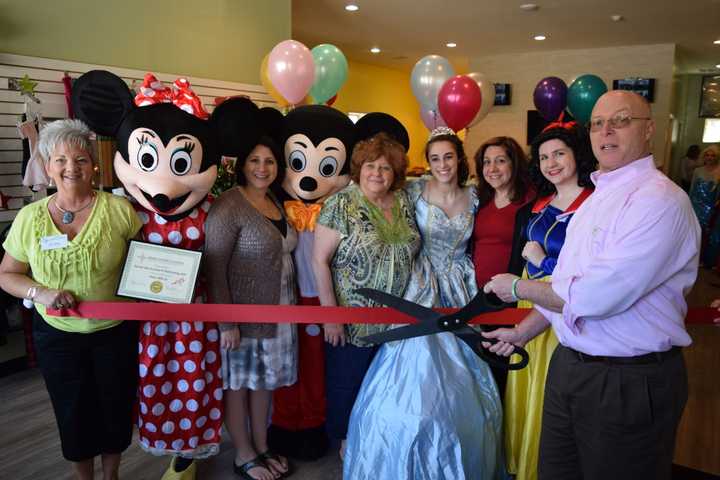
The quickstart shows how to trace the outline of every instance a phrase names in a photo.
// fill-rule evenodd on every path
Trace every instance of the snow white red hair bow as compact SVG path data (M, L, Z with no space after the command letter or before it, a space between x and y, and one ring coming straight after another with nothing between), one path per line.
M571 130L576 127L577 123L576 121L564 122L562 121L564 117L564 112L563 111L555 122L552 122L545 127L543 129L541 133L543 133L549 130L557 128L562 128L567 130Z

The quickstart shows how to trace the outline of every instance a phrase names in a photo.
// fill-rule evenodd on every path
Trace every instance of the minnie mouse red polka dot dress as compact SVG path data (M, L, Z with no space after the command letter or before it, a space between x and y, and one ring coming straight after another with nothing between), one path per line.
M205 458L219 452L223 416L221 362L219 346L219 330L214 322L146 322L141 325L139 348L139 402L138 423L140 444L143 449L157 455L171 454L191 458ZM194 250L202 249L205 235L204 224L211 201L209 195L207 200L179 221L169 221L137 204L133 204L143 224L142 233L144 240L163 245ZM196 291L196 303L202 303L201 284Z

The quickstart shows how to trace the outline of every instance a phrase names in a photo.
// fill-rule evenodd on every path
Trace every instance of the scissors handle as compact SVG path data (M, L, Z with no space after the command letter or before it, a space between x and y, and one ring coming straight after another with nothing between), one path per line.
M489 364L502 369L513 370L519 370L527 366L529 362L529 354L524 348L514 345L512 354L516 354L520 356L521 360L515 363L507 363L500 360L497 355L487 350L482 346L481 342L493 344L498 343L498 340L494 338L486 338L468 326L460 332L454 332L457 336L467 344L472 350Z

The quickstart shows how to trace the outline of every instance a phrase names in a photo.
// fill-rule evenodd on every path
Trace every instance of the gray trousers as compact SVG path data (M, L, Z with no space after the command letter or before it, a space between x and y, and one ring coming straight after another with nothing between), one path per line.
M647 363L637 364L617 364L610 361L593 361L560 344L551 358L545 390L538 472L540 480L613 480L636 479L670 480L676 432L688 396L687 373L682 353L678 351Z

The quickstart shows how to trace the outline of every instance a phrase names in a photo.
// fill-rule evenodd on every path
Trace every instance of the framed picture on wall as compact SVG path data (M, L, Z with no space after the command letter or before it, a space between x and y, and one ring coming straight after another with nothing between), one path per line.
M625 90L632 91L641 95L647 99L651 104L654 100L655 79L651 78L646 78L630 77L632 78L619 79L613 80L613 90Z
M720 118L720 75L709 75L703 76L700 99L699 117L708 118Z
M500 105L505 106L511 104L511 84L496 83L494 84L495 90L495 94L494 105Z

